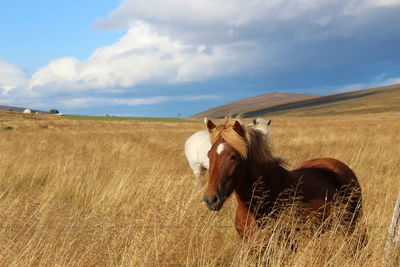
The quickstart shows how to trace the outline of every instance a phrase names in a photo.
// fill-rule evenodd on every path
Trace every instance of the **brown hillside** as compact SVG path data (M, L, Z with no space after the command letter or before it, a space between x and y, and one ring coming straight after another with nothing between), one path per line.
M306 94L296 93L281 93L273 92L251 97L242 99L209 109L206 111L193 115L193 117L200 118L205 117L216 118L223 117L230 113L233 115L255 112L262 109L275 106L314 98L319 97L319 95Z
M326 95L322 96L316 95L281 93L271 93L243 99L220 106L212 108L204 112L193 115L193 117L209 117L214 118L223 117L230 113L233 115L241 114L245 117L289 115L292 116L315 116L328 115L351 114L363 114L387 112L400 112L400 84L342 93Z
M249 117L269 115L281 115L304 116L334 115L345 114L362 114L388 112L400 112L400 84L394 85L354 91L345 93L335 94L284 104L266 107L255 111L245 113L244 116Z

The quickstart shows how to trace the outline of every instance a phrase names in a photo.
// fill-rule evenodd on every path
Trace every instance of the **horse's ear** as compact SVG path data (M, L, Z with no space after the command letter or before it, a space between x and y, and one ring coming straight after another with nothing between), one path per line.
M253 119L253 124L254 126L257 125L257 119Z
M268 126L271 124L272 120L268 120L267 125Z
M216 128L216 126L211 120L207 120L207 127L210 133L211 133L214 128Z
M244 137L245 136L245 132L243 128L239 122L240 121L235 121L235 125L234 123L233 128L240 136Z

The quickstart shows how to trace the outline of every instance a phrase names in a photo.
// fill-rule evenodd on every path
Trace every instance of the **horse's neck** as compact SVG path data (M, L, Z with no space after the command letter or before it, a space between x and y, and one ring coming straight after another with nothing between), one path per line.
M250 211L254 213L253 209L256 208L262 213L268 213L281 192L290 185L290 176L288 171L277 162L268 162L270 163L258 164L249 164L243 184L242 184L235 189L238 203L243 202L244 206Z

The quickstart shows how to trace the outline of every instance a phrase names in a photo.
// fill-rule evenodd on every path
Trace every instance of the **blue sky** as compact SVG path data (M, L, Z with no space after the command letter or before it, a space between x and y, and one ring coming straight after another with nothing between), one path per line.
M22 106L46 110L56 108L65 113L99 115L110 114L131 116L189 116L205 109L241 98L269 92L297 92L327 94L396 83L400 83L400 0L352 0L346 1L294 0L290 1L276 0L143 0L27 1L16 0L1 2L0 18L0 105Z

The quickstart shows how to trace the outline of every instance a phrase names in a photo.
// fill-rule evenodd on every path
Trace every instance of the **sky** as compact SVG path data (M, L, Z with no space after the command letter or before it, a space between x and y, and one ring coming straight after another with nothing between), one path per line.
M50 0L27 1L19 0L4 0L0 5L0 105L18 106L44 110L55 108L66 114L175 117L179 116L186 117L215 106L243 98L270 92L289 92L319 94L327 94L400 83L400 0L185 0L86 0L82 1Z

